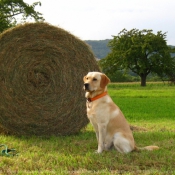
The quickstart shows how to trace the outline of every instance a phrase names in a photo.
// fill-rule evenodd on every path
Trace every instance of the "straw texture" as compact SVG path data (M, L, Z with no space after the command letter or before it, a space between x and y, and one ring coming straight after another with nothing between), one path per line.
M6 131L11 134L20 135L35 135L39 136L62 135L67 135L76 133L86 126L88 122L86 115L85 100L83 89L83 76L87 74L88 71L99 71L99 67L98 67L93 54L87 45L82 41L63 29L44 23L27 23L3 32L0 36L0 118L0 130Z

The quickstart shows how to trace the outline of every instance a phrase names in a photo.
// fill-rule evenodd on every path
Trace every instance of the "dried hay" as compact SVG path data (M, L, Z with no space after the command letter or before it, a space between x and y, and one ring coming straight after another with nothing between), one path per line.
M17 135L36 135L40 136L61 135L67 135L76 133L86 126L88 122L86 115L85 102L84 93L82 89L83 77L89 71L99 71L98 67L93 54L87 45L82 41L66 31L60 28L44 23L27 23L6 31L0 35L0 98L0 126L9 133Z

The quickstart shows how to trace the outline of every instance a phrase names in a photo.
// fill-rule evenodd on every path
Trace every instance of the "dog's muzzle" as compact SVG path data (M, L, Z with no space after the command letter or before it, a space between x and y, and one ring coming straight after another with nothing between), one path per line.
M88 91L89 91L89 83L85 83L84 85L84 89Z

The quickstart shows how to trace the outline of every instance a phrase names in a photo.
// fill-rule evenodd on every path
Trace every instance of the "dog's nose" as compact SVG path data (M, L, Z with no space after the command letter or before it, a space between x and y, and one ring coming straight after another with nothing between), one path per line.
M89 83L85 83L84 86L85 86L85 90L88 90L89 88Z

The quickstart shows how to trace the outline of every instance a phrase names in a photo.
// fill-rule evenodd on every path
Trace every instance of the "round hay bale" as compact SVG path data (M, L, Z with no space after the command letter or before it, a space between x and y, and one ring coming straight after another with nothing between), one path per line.
M35 135L39 136L62 135L67 135L76 133L86 126L88 122L86 115L84 91L83 90L83 76L89 71L99 71L99 67L98 67L93 54L87 44L63 29L44 23L27 23L6 31L0 35L0 117L0 124L8 133L18 135Z

